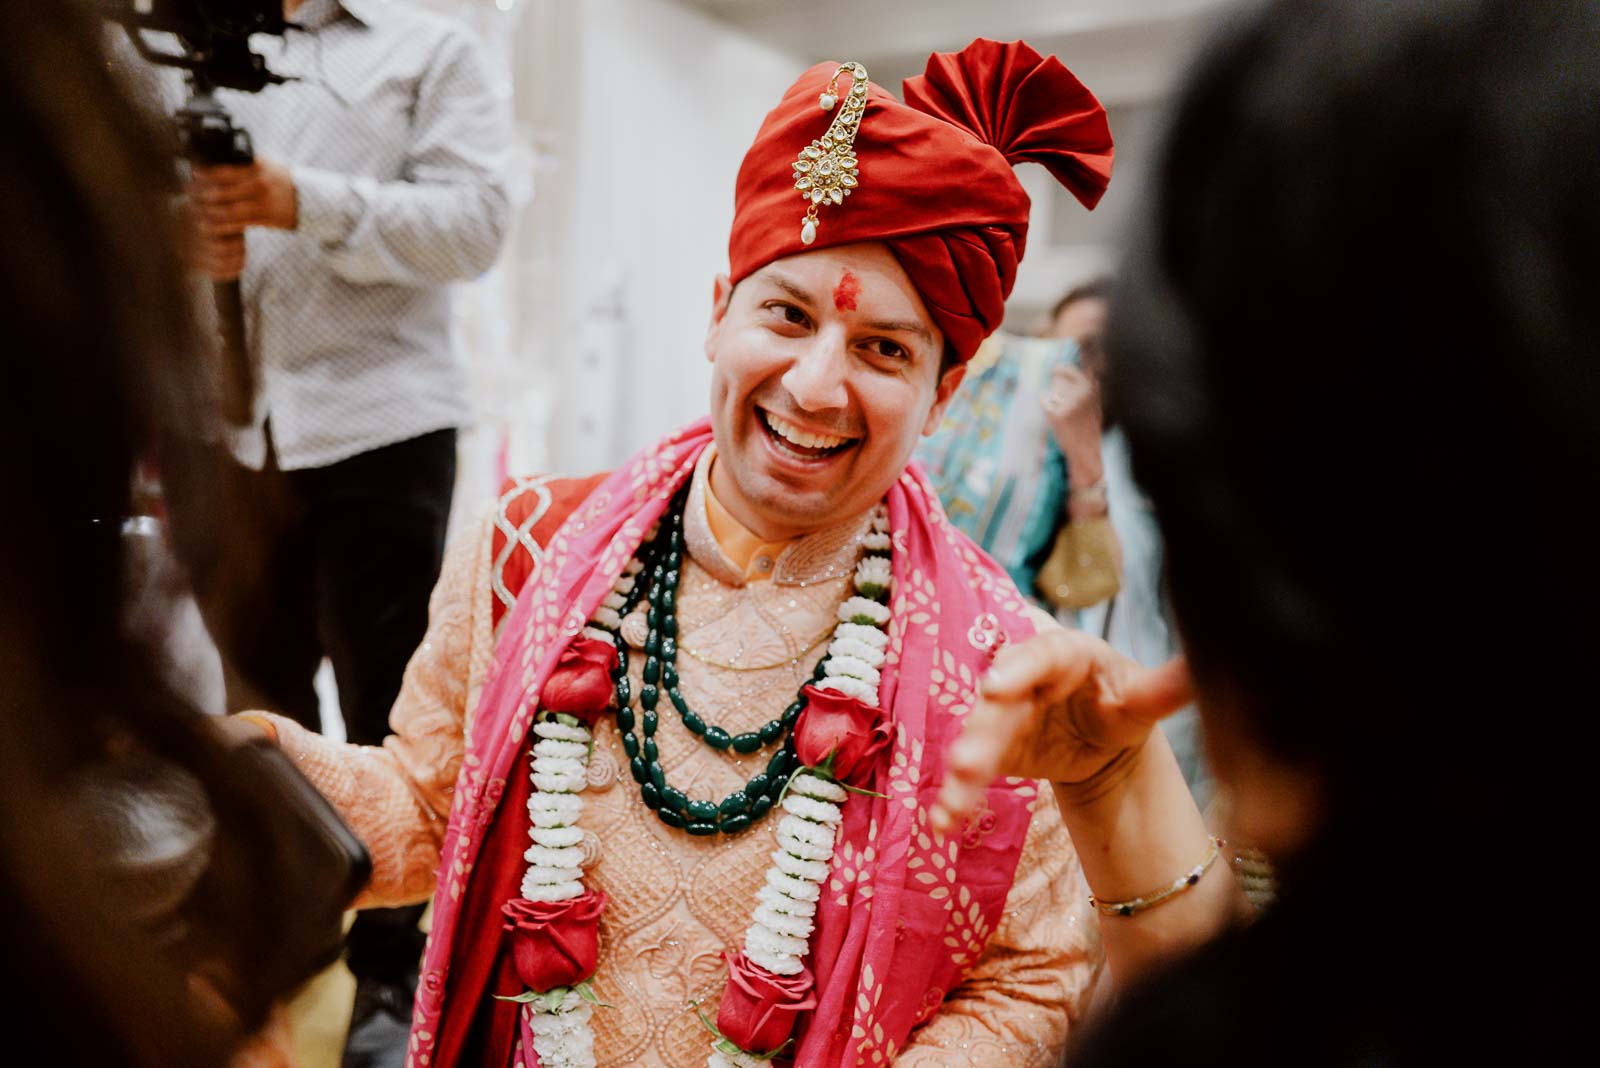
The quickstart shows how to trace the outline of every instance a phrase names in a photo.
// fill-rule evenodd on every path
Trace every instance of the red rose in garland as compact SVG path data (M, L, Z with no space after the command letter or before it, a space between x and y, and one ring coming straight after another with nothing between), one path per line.
M832 756L831 771L834 780L862 788L871 781L879 752L888 745L890 738L882 710L838 691L807 685L802 690L808 701L794 727L794 737L797 756L804 766L821 767Z
M540 708L546 711L575 715L590 724L610 706L614 690L611 674L618 662L617 649L611 644L599 638L577 637L561 652L556 667L544 685Z
M727 1038L746 1051L759 1054L774 1051L788 1041L799 1014L816 1007L813 975L808 968L793 976L776 975L753 963L742 953L728 958L729 980L725 985L717 1020L717 1029Z
M508 901L503 907L503 928L510 937L517 974L530 989L542 993L557 987L570 986L588 979L596 968L598 948L598 922L607 900L604 891L591 890L578 897L559 902L540 902L519 898Z

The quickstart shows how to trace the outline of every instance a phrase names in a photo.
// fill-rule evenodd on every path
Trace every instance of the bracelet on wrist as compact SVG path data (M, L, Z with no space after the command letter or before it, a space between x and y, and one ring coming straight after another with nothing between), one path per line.
M1107 506L1108 500L1107 484L1105 478L1101 478L1086 486L1068 486L1067 499L1070 504Z
M1213 834L1209 840L1208 850L1202 860L1189 870L1161 888L1128 900L1115 902L1102 901L1091 892L1090 903L1102 915L1128 917L1165 902L1193 888L1215 863L1225 842Z
M1105 518L1109 516L1109 504L1103 482L1082 490L1069 491L1064 510L1068 522L1074 522Z

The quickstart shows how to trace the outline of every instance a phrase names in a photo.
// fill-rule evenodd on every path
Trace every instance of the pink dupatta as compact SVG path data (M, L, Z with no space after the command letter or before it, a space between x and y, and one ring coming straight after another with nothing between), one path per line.
M913 465L892 486L887 497L894 545L891 638L879 698L892 723L893 740L872 787L887 799L855 795L845 806L844 824L810 944L819 1005L801 1026L794 1058L807 1067L889 1062L915 1026L933 1014L977 958L1000 918L1026 833L1036 783L1010 779L991 786L981 814L957 834L941 839L929 832L925 818L942 775L944 750L956 736L994 642L1032 634L1023 599L1002 569L950 525L920 469ZM463 931L457 921L473 893L474 864L523 749L537 699L562 649L583 626L712 439L704 419L646 448L606 479L554 534L505 622L493 667L466 738L466 751L442 851L432 927L413 1021L412 1065L431 1064L441 1029L477 1012L453 996L447 966L461 954L460 939L498 940L499 930ZM526 813L506 813L525 829Z

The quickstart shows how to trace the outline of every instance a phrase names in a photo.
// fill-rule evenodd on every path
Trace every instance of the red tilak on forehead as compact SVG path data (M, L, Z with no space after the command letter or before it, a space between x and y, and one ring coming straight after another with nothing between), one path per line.
M833 299L836 309L840 311L857 309L856 299L860 292L860 284L857 278L849 271L845 270L833 293Z

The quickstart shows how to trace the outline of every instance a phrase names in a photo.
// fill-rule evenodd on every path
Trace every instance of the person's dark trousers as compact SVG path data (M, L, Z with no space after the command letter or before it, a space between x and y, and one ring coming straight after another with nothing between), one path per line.
M388 735L388 716L399 692L405 666L426 633L428 598L439 575L456 469L456 431L447 429L370 451L324 467L282 471L271 461L263 472L236 469L236 536L261 559L259 569L232 568L229 576L209 582L210 619L227 667L230 709L265 708L286 714L312 729L321 729L313 680L324 654L332 663L349 740L375 746ZM355 1021L380 1010L389 1031L398 1018L401 1060L424 936L417 927L425 906L361 911L347 937L347 964L359 982ZM391 1058L374 1050L345 1063L388 1064Z

